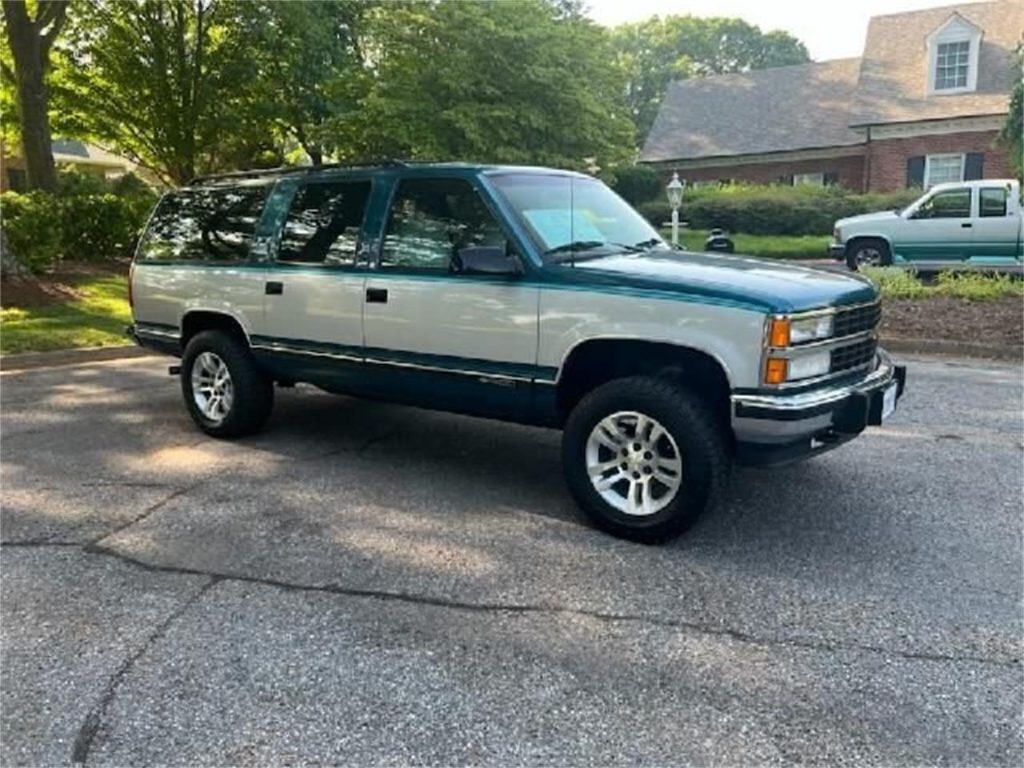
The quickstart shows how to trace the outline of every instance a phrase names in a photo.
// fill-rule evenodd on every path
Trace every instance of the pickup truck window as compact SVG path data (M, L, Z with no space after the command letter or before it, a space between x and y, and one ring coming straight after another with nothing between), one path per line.
M1005 188L981 188L979 191L980 217L1005 217L1007 214L1007 207L1008 193Z
M333 266L355 264L358 241L371 188L371 181L351 181L347 182L313 183L299 189L295 196L283 228L277 262Z
M394 197L388 222L380 264L382 268L452 271L453 257L462 249L477 246L506 246L506 235L470 183L461 179L402 180Z
M267 197L269 186L212 187L181 190L169 193L163 198L154 213L139 249L139 258L146 261L160 260L243 261L247 259L253 236Z
M922 204L914 214L914 218L921 219L962 218L969 218L971 211L971 190L966 188L939 192Z

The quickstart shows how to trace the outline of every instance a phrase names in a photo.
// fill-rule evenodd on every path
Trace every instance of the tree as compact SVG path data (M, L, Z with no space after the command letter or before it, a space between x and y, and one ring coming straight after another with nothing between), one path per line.
M212 0L146 0L129 3L116 0L95 0L81 6L65 45L60 98L79 134L102 140L172 183L185 184L198 173L249 164L269 153L272 163L280 157L280 143L263 103L257 97L257 79L253 77L254 44L246 35L245 4Z
M46 79L50 66L50 51L67 18L68 0L38 0L35 9L35 18L31 16L25 0L2 0L6 35L13 67L2 61L3 76L15 84L16 105L19 122L21 150L25 161L28 186L34 189L54 190L58 181L53 158L48 108L49 97Z
M574 3L526 0L514 3L436 0L378 9L370 15L365 54L373 64L373 79L357 120L335 125L336 142L364 155L542 164L585 168L590 162L609 163L632 153L632 128L622 97L624 81L612 62L605 31L574 11Z
M637 140L641 145L653 123L670 81L696 76L738 72L808 62L809 58L805 45L787 33L779 31L764 33L757 27L739 19L669 16L651 18L642 22L620 25L613 30L613 43L617 62L627 78L627 102L636 127Z
M299 143L314 165L319 165L326 154L333 154L338 148L326 130L327 125L347 120L358 108L358 100L363 95L367 80L360 48L361 25L371 6L362 0L323 0L319 2L281 2L266 0L243 4L251 42L254 67L257 71L261 91L259 98L266 107L266 114Z
M1024 43L1018 47L1015 62L1015 73L1014 84L1011 95L1008 115L1000 134L1000 139L1006 147L1011 167L1018 178L1024 181Z

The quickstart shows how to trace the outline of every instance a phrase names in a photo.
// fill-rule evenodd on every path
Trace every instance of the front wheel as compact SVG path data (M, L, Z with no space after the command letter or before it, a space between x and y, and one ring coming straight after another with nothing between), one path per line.
M884 240L872 238L853 240L846 248L846 265L852 271L857 271L865 267L872 267L887 266L891 264L891 253L888 245Z
M226 438L238 437L256 432L262 427L269 415L273 404L273 383L259 368L246 346L225 332L212 330L199 333L189 341L183 354L180 374L182 391L186 406L195 423L205 432L215 437Z
M703 398L669 381L644 376L613 381L592 391L572 411L563 434L563 467L569 490L584 513L598 527L616 536L648 543L662 542L683 533L713 503L727 480L730 464L724 427Z

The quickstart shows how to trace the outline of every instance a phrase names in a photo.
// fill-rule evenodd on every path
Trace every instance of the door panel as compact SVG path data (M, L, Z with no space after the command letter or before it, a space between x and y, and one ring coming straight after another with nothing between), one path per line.
M947 190L937 193L923 202L916 212L899 227L894 243L894 253L909 261L932 262L965 260L970 253L973 240L972 230L974 225L971 215L972 210L971 189L966 188Z
M973 232L973 246L971 256L976 259L983 260L1019 259L1018 240L1021 224L1020 217L1010 204L1009 191L1005 186L997 187L982 187L978 189L978 216L975 220Z

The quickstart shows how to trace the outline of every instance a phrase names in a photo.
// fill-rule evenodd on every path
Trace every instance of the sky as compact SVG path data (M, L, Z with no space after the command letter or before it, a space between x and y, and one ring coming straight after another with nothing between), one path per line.
M653 15L682 15L736 17L758 26L764 31L780 29L792 34L806 45L813 61L859 56L862 52L868 21L871 16L954 4L955 0L586 0L591 18L600 23L609 26L628 21L639 21Z

